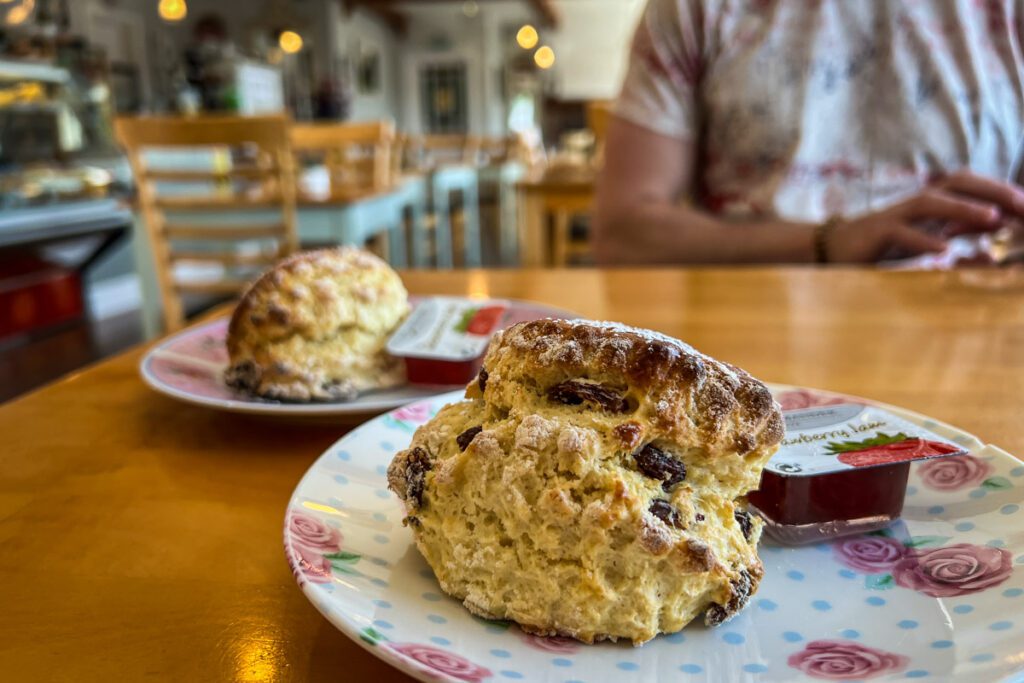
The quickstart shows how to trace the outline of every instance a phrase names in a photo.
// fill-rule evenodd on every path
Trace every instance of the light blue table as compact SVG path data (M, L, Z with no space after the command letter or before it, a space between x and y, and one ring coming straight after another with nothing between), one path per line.
M480 187L493 186L498 206L498 265L506 267L516 267L519 262L519 239L517 209L518 198L516 184L526 175L526 166L519 161L510 161L481 168L478 174Z
M425 216L431 197L429 178L421 174L402 177L393 191L352 202L300 202L297 211L297 227L301 244L328 244L364 246L367 240L382 233L387 232L391 264L397 268L429 265L426 242ZM143 302L143 320L146 336L152 338L162 333L160 297L148 237L140 215L135 212L132 234L133 249L139 273ZM189 212L188 221L210 225L238 225L240 212ZM280 215L276 210L244 211L245 218L255 224L279 219ZM413 253L409 255L404 227L407 215L410 221ZM446 234L450 246L450 227ZM209 248L198 243L196 249Z
M435 217L437 268L454 268L454 253L451 218L451 193L458 191L462 196L464 242L463 265L470 268L482 266L482 260L478 180L478 169L472 165L453 164L440 166L427 173L427 179L430 189L430 210ZM417 266L428 265L425 261L414 259Z

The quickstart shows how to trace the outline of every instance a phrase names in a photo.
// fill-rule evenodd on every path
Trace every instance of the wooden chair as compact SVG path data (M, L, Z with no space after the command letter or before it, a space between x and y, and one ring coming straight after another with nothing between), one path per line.
M463 134L408 135L404 141L405 171L412 173L425 174L430 185L430 211L424 222L424 233L420 242L428 245L419 250L426 253L425 261L440 268L461 267L479 267L481 263L480 213L477 174L481 164L480 141L479 137ZM456 192L461 198L461 203L453 205L450 198Z
M359 244L389 262L393 260L392 246L396 239L402 244L401 253L410 255L415 221L407 221L403 210L392 202L402 202L402 197L388 194L398 187L401 174L400 164L402 152L401 142L390 120L353 123L292 124L290 134L293 151L300 166L311 161L325 165L330 183L329 196L315 198L339 205L350 204L349 209L355 211L359 202L375 201L374 208L351 216L353 221L360 221L369 234ZM404 255L399 265L404 265ZM390 210L383 210L385 204Z
M528 152L521 136L514 134L501 137L479 137L479 151L483 166L479 170L479 193L481 220L481 242L484 264L513 266L517 264L518 241L516 211L516 183L523 178L527 170Z
M515 161L526 162L525 146L521 137L517 135L509 135L501 137L483 137L477 138L477 147L481 162L486 165L495 165Z
M590 249L589 240L573 240L571 233L572 220L574 216L589 216L592 208L595 178L593 170L583 166L575 171L563 170L531 175L517 184L519 193L520 247L521 265L525 267L566 267L570 262L570 257L588 256ZM551 226L550 234L548 230L549 221Z
M586 104L586 116L587 126L594 136L594 153L592 161L595 168L600 168L603 164L604 146L612 114L613 103L609 101L591 101Z
M333 124L293 124L290 133L292 147L300 162L312 159L323 162L327 168L331 184L331 196L358 198L362 194L380 193L394 186L396 175L392 159L396 136L394 124L385 120L361 123Z
M253 275L298 249L294 168L288 137L288 119L280 116L256 117L216 117L191 118L167 117L118 118L115 122L115 133L126 153L136 181L138 200L152 254L166 332L182 327L185 319L184 294L238 294L251 280ZM211 271L214 277L197 280L178 277L183 263ZM163 154L163 161L186 161L174 169L170 163L155 163ZM226 213L249 213L248 220Z
M431 171L445 164L462 164L474 166L479 165L480 147L479 138L470 135L458 134L435 134L431 135L411 136L407 137L407 157L413 171Z

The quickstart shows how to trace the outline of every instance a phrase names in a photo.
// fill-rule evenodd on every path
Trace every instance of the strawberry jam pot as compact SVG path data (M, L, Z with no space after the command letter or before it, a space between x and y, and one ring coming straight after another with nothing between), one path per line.
M846 403L785 412L786 436L778 452L765 468L759 489L748 496L750 504L763 518L767 535L778 542L791 545L802 544L884 528L897 519L902 511L910 467L912 461L963 454L963 449L904 419L880 408L853 403Z

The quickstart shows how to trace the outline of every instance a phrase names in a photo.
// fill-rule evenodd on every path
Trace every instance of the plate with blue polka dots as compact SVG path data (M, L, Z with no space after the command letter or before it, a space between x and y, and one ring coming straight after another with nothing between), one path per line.
M386 489L386 469L395 452L407 446L415 429L461 395L461 391L413 403L367 422L338 441L314 463L293 493L285 523L284 539L287 558L303 593L330 622L372 653L420 680L471 682L517 680L551 683L591 683L633 681L880 681L909 680L1024 681L1024 464L1006 452L950 425L893 406L881 406L964 447L969 454L913 463L902 518L884 531L791 549L763 540L758 550L765 567L764 580L746 608L730 622L713 629L694 622L679 633L660 636L638 648L625 643L582 644L567 638L544 638L525 634L512 623L480 620L443 593L401 521L404 514L396 497ZM775 385L770 388L785 410L852 401L872 402L817 390Z

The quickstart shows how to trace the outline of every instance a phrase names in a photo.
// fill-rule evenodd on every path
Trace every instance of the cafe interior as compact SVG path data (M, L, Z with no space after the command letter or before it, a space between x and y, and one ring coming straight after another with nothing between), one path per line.
M251 275L292 250L350 244L372 251L397 268L506 268L587 264L587 215L608 109L623 74L627 44L642 3L624 0L572 2L561 8L550 2L336 2L315 0L224 3L207 0L3 2L2 108L3 116L3 328L3 400L111 353L182 326L183 322L238 292ZM295 194L278 202L254 201L241 181L257 180L232 171L240 160L213 135L206 147L186 147L187 128L169 130L157 139L119 119L158 116L188 119L286 116ZM253 221L261 228L213 245L215 236L181 231L202 241L170 241L177 231L163 201L178 196L179 226ZM156 196L142 191L131 160L147 166Z
M478 681L785 681L901 679L1020 681L1024 670L1024 69L1020 3L835 3L561 0L0 0L0 545L0 677L12 680ZM1007 53L1010 66L985 96L1010 98L955 119L966 133L924 113L904 135L881 123L908 115L883 94L900 91L925 108L965 65L992 70ZM919 64L938 64L958 21L999 34L967 57L918 76L863 65L888 58L877 42L897 29L920 39ZM868 105L824 103L869 71ZM801 108L815 133L757 128ZM801 67L778 41L819 46ZM813 145L827 137L841 153L814 161ZM820 29L837 48L807 38Z

